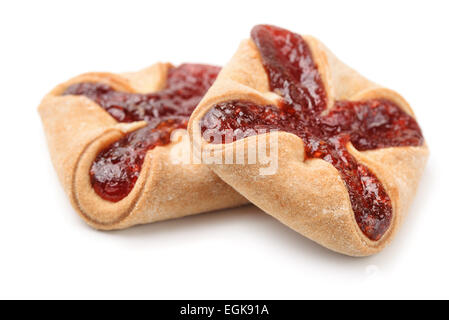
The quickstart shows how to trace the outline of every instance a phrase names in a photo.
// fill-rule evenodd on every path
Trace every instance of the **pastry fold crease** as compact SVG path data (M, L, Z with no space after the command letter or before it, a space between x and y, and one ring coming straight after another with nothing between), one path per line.
M112 202L102 199L94 190L91 184L89 173L92 164L99 152L127 134L146 125L144 121L125 123L119 123L101 107L85 96L61 95L70 85L83 82L96 82L106 84L119 91L134 93L151 93L164 88L168 70L173 66L167 63L158 63L138 72L120 74L104 73L87 73L74 78L58 86L45 96L38 109L42 120L52 161L60 181L73 206L85 221L94 228L106 230L127 228L133 225L147 223L174 218L245 204L246 200L220 179L204 165L200 164L173 162L173 154L190 146L188 139L181 139L164 146L159 146L147 152L140 174L131 192L123 199L117 202Z
M210 163L209 167L222 179L258 207L297 232L334 251L353 256L366 256L379 252L389 243L403 221L416 190L428 156L427 145L407 147L391 147L359 152L349 143L348 150L356 160L369 168L382 183L390 198L393 212L393 218L388 229L378 241L372 241L362 233L355 219L347 189L336 168L326 161L319 159L306 159L303 140L294 134L280 131L256 135L225 144L210 144L201 134L201 122L205 115L217 104L232 101L247 101L260 105L278 105L282 98L270 90L269 79L260 54L253 40L249 39L243 41L229 63L223 68L215 82L196 109L190 118L188 129L196 147L224 158L227 151L245 155L244 164L235 164ZM304 36L322 79L327 96L327 109L331 109L335 101L342 100L355 101L384 98L393 102L414 118L413 112L408 103L397 93L368 80L336 58L319 40L309 36ZM254 164L248 164L248 155L253 153L259 139L268 141L271 136L277 145L270 145L269 150L276 146L278 153L278 169L274 174L261 175L259 170L267 165L260 162L259 157Z

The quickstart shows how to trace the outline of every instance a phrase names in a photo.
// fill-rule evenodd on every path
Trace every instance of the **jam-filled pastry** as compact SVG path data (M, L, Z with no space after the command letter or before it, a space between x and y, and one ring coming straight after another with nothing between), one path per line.
M399 94L369 81L337 59L321 42L309 36L302 36L274 26L258 25L251 31L251 39L242 42L236 54L219 75L216 81L192 115L189 124L189 133L194 137L197 147L201 146L206 154L214 154L221 161L210 161L210 167L226 182L257 206L296 231L332 250L352 256L366 256L380 251L392 238L404 218L415 192L428 156L428 150L419 126L409 105ZM268 153L278 151L277 170L267 173L263 171L269 164L262 162L254 151L257 142L263 140L269 148ZM243 155L244 162L220 163L226 154Z
M102 73L86 73L58 86L44 98L39 108L53 163L61 182L73 205L83 218L92 226L99 229L116 229L243 204L247 201L221 180L205 166L173 157L189 149L189 139L171 139L172 134L186 128L191 113L215 79L219 71L218 67L195 64L184 64L177 67L164 63L159 63L139 72L122 74Z

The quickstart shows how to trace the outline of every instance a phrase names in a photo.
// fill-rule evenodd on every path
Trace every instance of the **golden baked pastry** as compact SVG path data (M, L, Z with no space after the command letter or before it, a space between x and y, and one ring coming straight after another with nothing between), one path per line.
M188 129L197 147L205 154L213 155L208 164L218 176L257 206L294 230L332 250L352 256L366 256L380 251L393 237L403 220L414 195L428 156L428 150L411 108L399 94L369 81L337 59L321 42L310 36L302 36L274 26L260 25L252 30L251 39L243 41L233 58L224 68L211 88L191 116ZM278 153L272 160L277 161L274 172L263 171L273 164L259 158L260 142L266 143L270 155ZM232 164L223 162L230 153L234 160Z
M89 225L99 229L116 229L244 204L246 200L224 183L204 165L188 162L178 165L172 156L190 144L187 139L172 141L171 136L176 130L185 128L191 112L215 79L220 68L204 65L186 64L176 67L166 63L158 63L139 72L122 74L102 73L86 73L58 86L44 98L39 108L53 163L59 178L74 207Z

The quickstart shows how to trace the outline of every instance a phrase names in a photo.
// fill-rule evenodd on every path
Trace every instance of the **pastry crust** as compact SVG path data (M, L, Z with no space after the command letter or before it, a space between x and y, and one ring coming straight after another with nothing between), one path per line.
M200 121L215 104L235 100L250 101L260 105L275 105L282 99L270 90L268 77L263 66L259 52L254 42L249 39L242 42L235 55L220 73L216 81L191 116L188 128L196 146L223 158L226 152L232 151L245 153L245 164L208 164L217 175L257 206L283 223L301 234L334 251L353 256L366 256L379 252L390 242L403 220L414 195L428 156L428 149L426 145L415 147L395 147L359 152L352 145L348 146L349 152L360 162L370 168L383 185L391 200L393 211L393 218L389 228L379 241L372 241L363 234L355 219L348 192L337 170L329 163L320 159L311 159L304 162L305 154L302 140L296 135L284 132L275 132L253 136L227 144L209 144L200 135ZM332 107L336 100L351 100L355 101L376 98L385 98L394 102L409 114L413 116L412 110L406 101L398 93L380 86L366 79L340 61L319 40L306 35L304 38L311 50L314 59L322 78L328 97L328 109ZM265 166L259 160L254 164L248 164L248 147L253 149L259 139L267 139L276 137L279 158L277 173L270 175L260 175L260 169Z
M87 73L74 78L58 86L45 96L38 109L43 123L53 164L60 180L74 207L84 220L94 228L106 230L126 228L135 225L185 216L208 211L241 205L248 201L222 181L204 165L191 163L181 164L173 164L171 156L180 148L189 148L189 139L182 139L164 146L159 146L147 152L139 177L132 190L125 198L117 202L110 202L97 195L91 185L89 171L92 163L99 152L128 133L145 126L145 122L119 123L96 103L83 96L61 96L67 87L75 83L86 82L100 82L109 85L116 90L137 93L147 93L157 91L164 88L168 70L173 66L167 63L159 63L138 72L120 74L104 73Z

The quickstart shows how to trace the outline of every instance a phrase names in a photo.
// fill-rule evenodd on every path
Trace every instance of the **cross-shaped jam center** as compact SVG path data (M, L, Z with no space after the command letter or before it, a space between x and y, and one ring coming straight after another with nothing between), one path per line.
M389 147L422 145L423 137L417 122L394 103L385 99L377 99L362 101L335 101L333 108L326 113L327 99L325 88L309 47L301 36L280 28L262 25L254 27L251 36L259 51L269 79L271 90L283 98L281 104L263 106L247 101L229 101L215 105L201 121L202 132L207 131L211 137L222 137L218 141L211 138L210 143L223 143L247 137L262 129L266 131L274 129L292 133L300 137L304 143L306 159L319 158L331 163L339 172L348 192L355 218L362 232L371 240L379 240L391 224L392 214L391 199L381 183L369 168L357 161L347 148L349 142L360 151Z
M165 89L155 93L147 94L137 94L117 91L105 84L85 82L72 85L67 88L62 95L83 95L97 103L119 122L145 121L149 123L144 127L126 135L121 139L106 148L98 154L90 169L91 183L97 194L106 200L116 202L127 196L131 191L140 173L146 153L157 146L167 145L170 141L170 137L173 130L186 128L190 116L196 106L215 80L220 68L206 65L190 64L184 64L178 67L170 69L168 73Z

